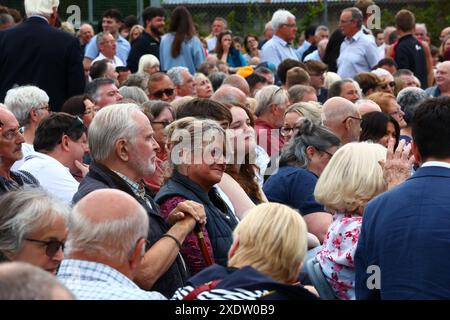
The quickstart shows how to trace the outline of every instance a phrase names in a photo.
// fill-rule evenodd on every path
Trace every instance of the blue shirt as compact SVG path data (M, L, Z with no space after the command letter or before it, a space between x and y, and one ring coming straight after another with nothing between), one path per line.
M134 282L118 271L107 265L89 261L69 259L65 259L61 263L57 276L60 281L80 300L167 300L164 296L158 292L151 292L140 289Z
M181 48L180 53L176 58L172 57L171 50L174 39L174 33L170 33L164 35L161 40L160 47L160 61L162 70L166 71L173 67L178 66L182 66L188 68L190 73L193 75L196 73L198 66L206 60L204 49L198 37L194 36L189 40L185 40L182 44Z
M338 72L337 72L342 79L352 78L362 72L369 72L378 62L378 51L376 46L369 36L364 34L362 30L359 30L350 40L346 37L342 43L340 49L340 54L337 60Z
M303 61L306 62L312 60L318 61L322 61L319 53L319 50L316 50L311 53L307 55Z
M297 56L299 60L301 60L303 55L306 50L308 50L311 45L311 43L306 40L305 40L302 45L297 48L296 51Z
M299 167L289 166L282 166L277 173L269 178L264 185L263 190L268 200L274 202L285 204L299 211L301 215L305 215L316 212L324 212L324 207L316 202L313 194L318 179L317 176L310 171Z
M116 38L117 50L116 54L123 62L127 61L129 53L131 49L131 47L129 43L126 39L119 35L117 39ZM94 60L99 54L99 50L96 42L97 36L94 36L87 45L85 49L85 57Z
M297 56L296 52L289 43L279 37L274 35L270 40L266 42L262 48L261 53L261 62L269 62L273 64L277 67L284 60L289 58L290 59L299 60Z

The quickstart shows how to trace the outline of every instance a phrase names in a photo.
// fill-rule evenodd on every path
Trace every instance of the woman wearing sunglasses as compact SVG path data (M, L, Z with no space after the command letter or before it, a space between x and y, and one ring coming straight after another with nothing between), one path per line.
M64 256L64 245L67 235L66 218L69 213L69 208L62 203L53 198L40 188L30 188L22 190L10 192L0 198L0 208L2 208L2 213L0 216L0 262L11 261L17 261L26 262L39 267L51 273L55 274Z

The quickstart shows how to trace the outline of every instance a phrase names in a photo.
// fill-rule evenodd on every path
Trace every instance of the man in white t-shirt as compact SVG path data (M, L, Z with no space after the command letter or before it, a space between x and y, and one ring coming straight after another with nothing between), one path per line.
M25 161L20 170L32 174L39 182L41 186L56 197L61 199L71 205L73 195L77 192L79 183L76 178L81 179L88 171L88 167L82 164L82 158L88 150L86 132L87 130L80 118L64 113L56 113L49 116L42 121L36 130L34 145L36 151L25 157Z
M5 99L5 106L13 113L20 125L25 141L22 145L23 158L15 163L10 170L17 171L23 163L25 157L34 151L33 144L35 136L35 131L40 122L49 115L49 97L46 92L35 86L23 86L11 89L7 93Z
M93 60L92 64L98 61L106 59L110 60L114 67L125 66L124 62L116 55L117 49L116 41L112 34L108 32L103 32L98 34L96 39L97 45L99 49L99 55Z

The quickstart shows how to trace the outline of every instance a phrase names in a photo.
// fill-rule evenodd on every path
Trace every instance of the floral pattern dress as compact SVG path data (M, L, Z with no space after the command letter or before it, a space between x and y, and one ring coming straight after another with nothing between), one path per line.
M329 228L321 250L316 256L321 266L322 270L330 285L335 292L338 299L345 300L355 300L355 284L354 255L356 250L357 244L361 229L362 219L362 215L337 213L334 215L333 222Z

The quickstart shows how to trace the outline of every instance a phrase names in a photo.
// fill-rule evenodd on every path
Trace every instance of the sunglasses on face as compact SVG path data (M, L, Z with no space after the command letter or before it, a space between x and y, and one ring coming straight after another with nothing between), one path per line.
M51 240L47 241L27 238L25 240L32 242L39 243L46 246L46 254L49 258L53 258L58 252L61 248L62 251L64 251L65 245L65 243L58 240Z
M393 81L391 82L390 82L381 86L382 89L386 89L389 85L392 89L393 88L395 87L395 82Z
M173 95L174 93L174 89L172 88L168 88L166 89L160 90L155 92L152 94L155 98L159 99L163 97L163 95L169 96L168 97Z

